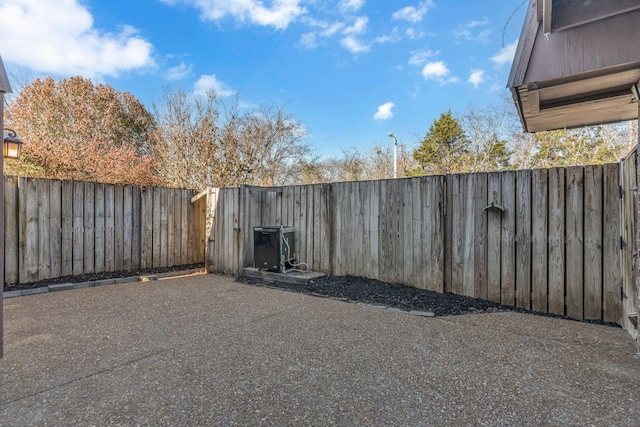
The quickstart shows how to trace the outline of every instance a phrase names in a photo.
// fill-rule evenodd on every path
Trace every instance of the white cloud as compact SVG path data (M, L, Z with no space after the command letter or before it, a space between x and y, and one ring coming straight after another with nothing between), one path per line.
M205 95L209 90L213 90L217 95L225 97L233 95L235 92L225 84L217 79L216 75L202 75L199 79L194 85L194 94L199 95Z
M480 31L475 34L473 30L477 28L484 27L489 23L489 20L485 17L481 20L474 20L470 21L463 25L459 25L458 29L454 31L455 36L464 38L469 41L488 42L490 33L492 33L488 29Z
M377 112L373 115L374 119L379 120L386 120L394 116L392 110L395 106L396 105L392 102L388 102L386 103L381 105L377 108Z
M350 51L350 52L355 53L361 53L370 51L370 46L363 44L354 37L350 35L341 40L341 45Z
M392 18L399 20L404 20L415 23L422 21L424 16L428 10L433 4L432 0L427 0L420 3L418 7L410 6L405 7L396 11L392 14Z
M411 40L420 39L424 37L426 35L424 31L417 31L412 28L408 28L405 32L406 37Z
M357 11L361 9L365 2L364 0L342 0L339 5L340 9L343 13L346 12L353 12Z
M313 49L317 47L317 37L316 33L312 32L309 33L301 34L300 38L296 44L296 47L303 49Z
M201 10L201 18L205 20L218 21L228 16L232 17L241 22L247 22L263 26L270 26L280 29L285 29L290 23L295 21L298 17L305 14L307 10L301 6L302 0L273 0L270 6L265 6L262 0L160 0L170 5L174 5L180 2L190 4Z
M402 38L398 33L398 29L394 28L390 34L377 37L374 40L374 42L382 44L387 43L394 43L399 42L403 39Z
M426 63L429 58L435 56L440 52L434 52L431 50L426 50L424 51L412 51L412 55L408 61L409 65L419 66Z
M123 72L144 69L155 65L152 57L153 47L148 41L141 37L133 27L123 26L116 34L95 28L93 17L84 5L78 0L3 0L0 5L2 52L4 59L39 72L66 75L76 74L91 78L99 78L103 76L116 76Z
M167 70L166 75L167 80L172 81L180 80L190 75L192 68L192 64L188 65L182 62L177 66L171 67Z
M495 55L490 59L499 67L501 67L512 62L514 58L517 47L518 42L517 40L512 43L508 45L503 48Z
M354 34L362 34L366 32L368 20L368 17L364 16L360 17L358 17L352 26L347 27L343 32L345 35Z
M472 70L469 75L468 81L467 82L471 84L476 88L482 83L483 83L485 79L484 76L484 70L478 69L476 70Z
M441 61L435 62L430 62L425 65L422 70L422 74L425 80L436 80L443 84L450 83L454 83L458 81L458 77L449 77L451 72L448 68L445 63Z

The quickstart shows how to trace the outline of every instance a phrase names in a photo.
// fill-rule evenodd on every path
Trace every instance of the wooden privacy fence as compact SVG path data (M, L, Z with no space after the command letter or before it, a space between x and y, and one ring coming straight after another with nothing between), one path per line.
M509 305L585 319L622 323L621 297L624 289L635 289L633 262L635 227L632 190L636 185L635 152L623 164L439 176L379 181L353 182L271 188L248 187L208 190L207 233L208 237L207 266L209 271L232 275L253 264L253 226L295 226L295 257L313 270L335 275L356 275L438 291L443 291L485 299ZM486 207L492 203L505 208Z
M102 184L86 182L20 178L5 175L5 284L24 283L71 275L184 265L204 262L204 238L206 201L202 199L191 204L192 190Z

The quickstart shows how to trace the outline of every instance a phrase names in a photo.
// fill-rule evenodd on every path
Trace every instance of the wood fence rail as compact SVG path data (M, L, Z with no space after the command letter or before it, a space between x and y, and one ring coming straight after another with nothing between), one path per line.
M5 194L5 284L25 283L64 276L191 264L204 262L204 239L206 200L191 203L192 190L103 184L86 182L23 178L4 176Z
M623 164L423 177L419 178L267 188L249 187L208 190L207 230L208 244L206 264L208 271L231 275L238 275L242 268L253 266L253 226L286 226L295 227L295 256L312 270L334 275L356 275L442 292L451 292L524 308L563 315L578 319L598 320L623 324L621 294L636 289L633 255L636 230L632 190L636 185L636 154L632 153Z

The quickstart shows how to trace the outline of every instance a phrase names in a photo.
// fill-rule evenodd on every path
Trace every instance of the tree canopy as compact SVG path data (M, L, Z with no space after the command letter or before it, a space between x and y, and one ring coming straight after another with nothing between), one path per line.
M154 120L138 99L128 93L121 93L108 85L96 84L88 79L77 77L56 81L49 77L44 79L37 79L22 90L6 109L6 125L16 130L25 142L21 161L7 164L7 172L27 176L94 181L109 183L134 183L144 185L158 182L148 144L150 134L154 127Z

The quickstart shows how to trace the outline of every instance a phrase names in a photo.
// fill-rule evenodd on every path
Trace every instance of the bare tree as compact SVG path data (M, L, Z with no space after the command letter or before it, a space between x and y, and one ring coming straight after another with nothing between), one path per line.
M159 159L159 166L169 185L193 188L236 186L242 184L265 185L269 186L290 183L298 176L303 160L309 153L305 129L279 107L263 107L252 110L240 109L237 95L231 102L210 91L204 96L190 95L181 90L165 89L161 102L154 104L153 109L157 124L153 139L154 151Z

